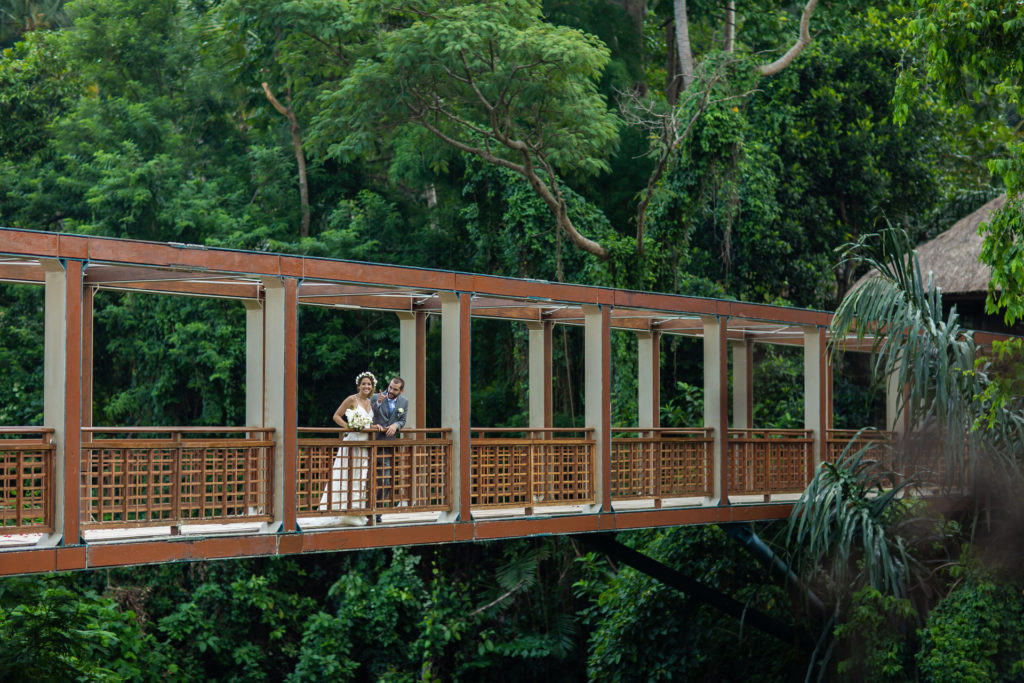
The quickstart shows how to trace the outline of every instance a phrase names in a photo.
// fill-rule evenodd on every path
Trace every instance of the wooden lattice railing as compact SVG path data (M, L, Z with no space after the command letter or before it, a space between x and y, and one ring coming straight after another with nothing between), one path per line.
M654 498L656 502L663 498L676 497L710 496L712 492L713 462L713 430L709 428L660 428L656 429L613 429L611 448L611 494L614 499Z
M595 501L594 480L594 442L591 429L473 429L471 443L471 506L494 508L584 504Z
M370 432L368 441L342 441L341 437L349 430L338 428L299 428L299 449L297 481L297 515L307 517L312 516L365 515L390 512L417 512L447 510L451 507L451 441L448 429L404 429L396 440L376 440ZM347 450L339 450L344 442Z
M53 528L53 498L54 446L51 440L54 429L28 426L24 427L0 427L0 531L7 533L32 532L38 533L51 532Z
M826 433L825 461L836 462L848 445L850 454L858 452L864 447L868 447L865 456L887 464L890 458L890 452L888 448L891 444L893 436L891 432L868 430L861 431L852 429L828 429Z
M83 528L169 525L270 520L272 510L272 478L274 455L273 428L174 427L144 427L126 428L92 427L83 429L81 488Z
M809 430L763 429L728 429L728 470L727 479L728 493L738 495L784 493L796 493L802 491L808 483L809 465L812 461L813 432Z

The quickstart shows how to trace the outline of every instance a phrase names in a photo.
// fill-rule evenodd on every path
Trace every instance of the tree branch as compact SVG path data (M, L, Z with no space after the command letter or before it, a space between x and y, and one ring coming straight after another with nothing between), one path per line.
M301 145L301 139L297 120L290 106L291 102L290 89L286 89L286 96L290 107L284 107L274 96L267 83L263 82L262 87L269 101L278 112L286 117L290 124L293 147L297 162L299 181L301 212L300 236L305 237L309 236L310 218L310 212L306 164Z
M769 76L777 74L787 67L811 41L811 36L809 30L810 19L818 0L808 0L803 10L800 22L799 35L797 41L780 58L769 64L758 66L758 73L763 76Z
M533 151L522 141L492 136L507 147L520 152L525 160L521 166L494 154L488 150L468 144L448 135L420 115L413 117L418 123L444 142L461 151L477 156L485 161L511 170L523 176L555 215L557 224L577 247L602 259L610 258L610 252L598 243L582 235L575 227L567 213L567 206L556 186L554 192L537 173L532 160ZM546 161L538 154L538 158L554 183L555 176Z
M628 123L643 127L658 135L661 145L656 158L656 162L638 204L636 217L638 254L642 255L647 211L652 200L655 187L667 168L669 159L682 142L686 140L699 119L710 105L747 97L752 91L720 98L711 98L713 87L727 75L728 67L732 60L725 60L717 63L710 75L702 75L700 79L704 86L699 90L689 89L682 92L684 100L664 114L656 114L650 104L643 105L636 93L622 93L625 97L619 108ZM689 107L687 103L699 97L699 103L694 109L685 126L680 130L679 115Z

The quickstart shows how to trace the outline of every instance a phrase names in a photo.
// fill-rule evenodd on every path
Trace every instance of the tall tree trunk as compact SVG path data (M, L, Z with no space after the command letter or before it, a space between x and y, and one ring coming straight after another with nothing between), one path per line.
M682 77L682 90L689 88L694 78L694 65L688 27L688 16L686 4L686 0L674 0L674 14L677 52L679 57L679 70Z
M666 98L669 104L674 105L678 102L679 93L681 84L681 77L678 66L678 54L677 50L671 48L666 51L666 77L665 88ZM674 22L670 21L665 24L666 36L666 45L671 46L675 45L676 35Z
M726 8L726 14L724 30L723 50L728 53L734 52L736 21L735 0L728 0Z
M306 165L301 145L301 140L298 123L291 106L290 88L286 88L286 100L289 106L285 107L275 98L265 81L262 86L268 99L277 111L286 117L290 124L292 142L297 162L298 170L301 208L302 212L300 231L300 237L308 237L310 224L310 214Z

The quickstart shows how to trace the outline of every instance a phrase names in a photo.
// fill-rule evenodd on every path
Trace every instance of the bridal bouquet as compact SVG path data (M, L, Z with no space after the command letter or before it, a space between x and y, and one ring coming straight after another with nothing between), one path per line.
M362 430L368 427L372 424L372 418L354 409L350 408L345 413L345 418L349 428L353 430Z

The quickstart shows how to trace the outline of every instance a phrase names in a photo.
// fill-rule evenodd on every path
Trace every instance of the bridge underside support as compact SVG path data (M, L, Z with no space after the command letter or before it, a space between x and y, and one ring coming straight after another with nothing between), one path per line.
M688 597L713 607L784 642L797 645L809 653L815 646L806 635L796 631L788 625L759 611L752 609L740 602L617 541L609 534L574 534L575 539L614 559L682 592Z

